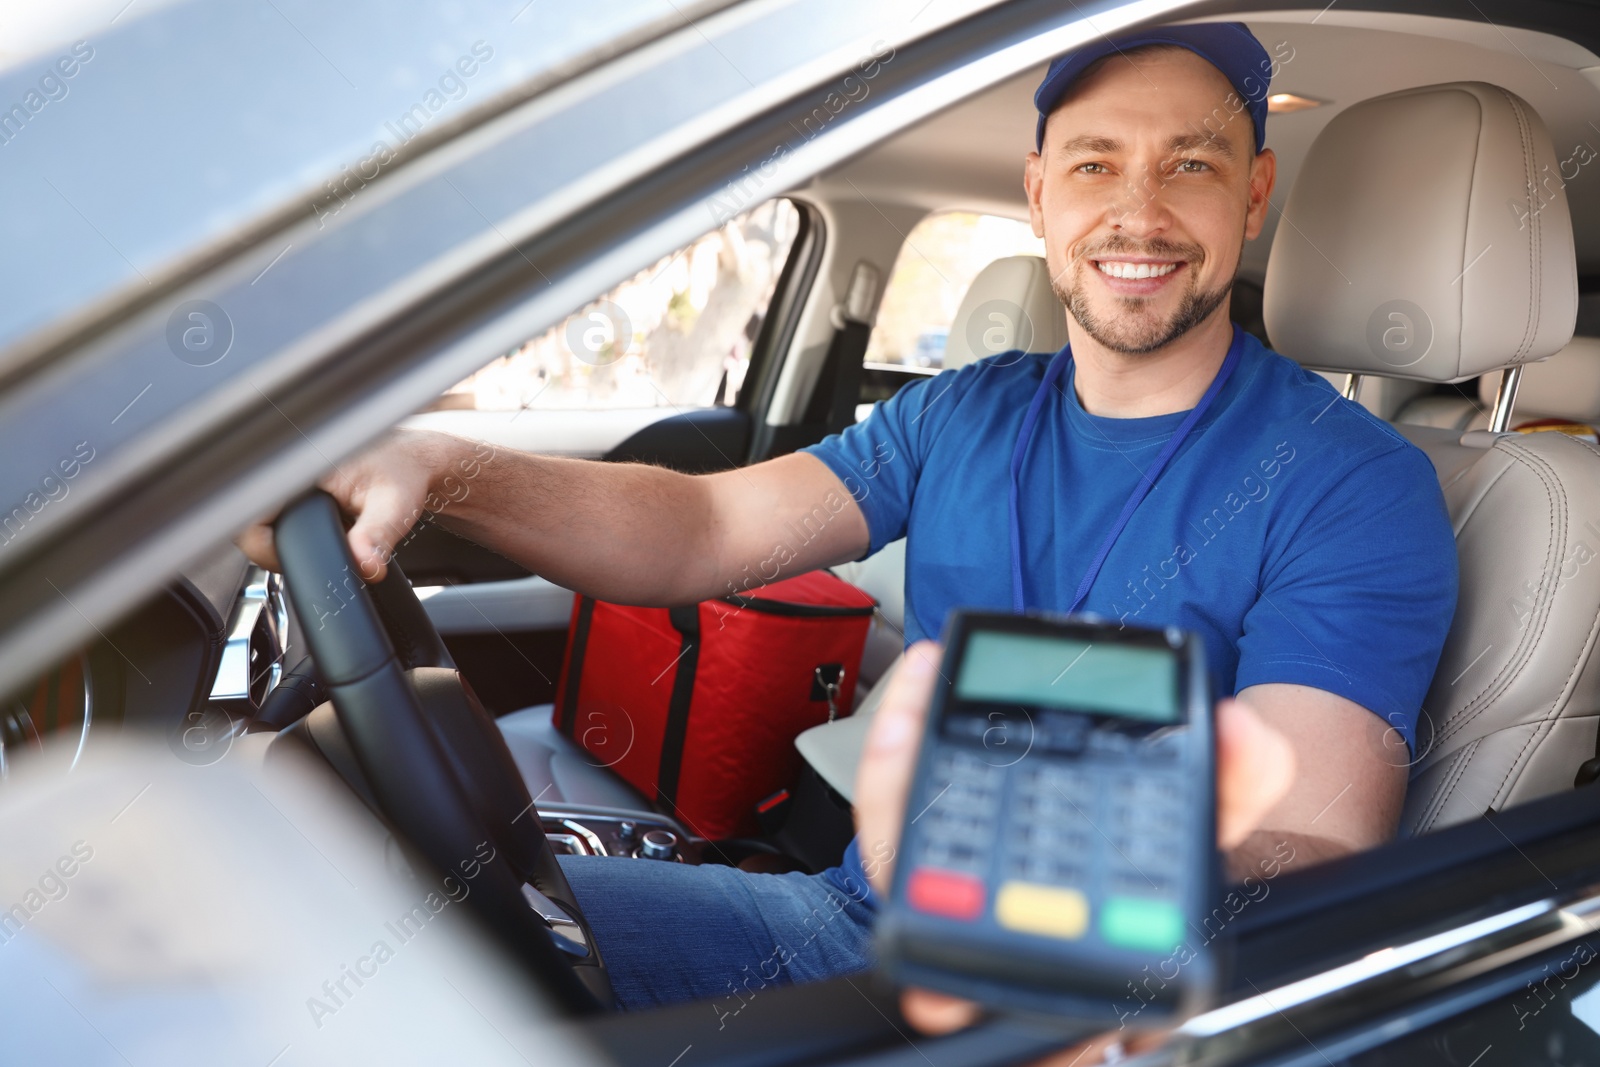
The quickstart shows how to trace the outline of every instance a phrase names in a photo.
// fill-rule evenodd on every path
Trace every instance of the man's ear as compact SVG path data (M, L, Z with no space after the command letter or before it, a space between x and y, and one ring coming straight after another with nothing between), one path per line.
M1276 173L1276 157L1272 149L1265 149L1252 160L1249 178L1249 204L1245 229L1245 239L1252 240L1259 236L1266 220L1270 204L1270 196L1275 185Z
M1033 233L1036 237L1044 238L1043 213L1040 200L1043 182L1044 162L1037 151L1029 153L1025 160L1024 184L1029 206L1030 220Z

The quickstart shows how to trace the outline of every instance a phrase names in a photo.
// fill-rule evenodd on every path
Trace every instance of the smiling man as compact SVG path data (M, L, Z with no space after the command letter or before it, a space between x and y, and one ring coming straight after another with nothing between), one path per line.
M1267 53L1241 24L1175 27L1094 45L1054 63L1038 92L1038 150L1026 158L1026 196L1066 318L1071 344L1056 355L1003 354L907 387L858 425L799 454L709 476L499 452L469 496L440 514L442 524L565 586L599 598L642 604L683 604L722 594L820 501L843 494L858 470L877 470L872 489L801 548L784 576L861 557L907 537L907 643L936 635L953 606L1092 611L1131 624L1180 626L1202 635L1218 691L1238 696L1219 715L1225 733L1279 740L1248 745L1255 762L1223 747L1222 808L1233 875L1301 866L1379 843L1395 833L1420 709L1454 611L1457 562L1444 502L1429 461L1386 425L1231 324L1226 307L1244 243L1261 234L1275 178L1275 156L1265 146ZM850 972L868 966L875 898L867 887L893 859L915 716L887 714L870 740L857 823L863 834L839 868L815 876L750 874L729 868L562 857L625 1007L717 996L730 1012L762 985ZM439 434L399 433L324 483L354 516L351 549L377 572L422 505L474 444ZM258 526L242 539L257 560L272 561L269 531ZM1298 768L1286 789L1270 766Z
M908 462L888 465L860 505L870 530L869 551L907 535L907 632L910 639L935 636L950 605L1090 610L1127 623L1181 626L1204 635L1214 677L1289 737L1302 758L1295 787L1255 835L1229 854L1238 877L1288 842L1301 865L1376 844L1395 832L1420 708L1453 614L1457 568L1447 512L1430 462L1395 431L1229 322L1228 300L1243 249L1263 228L1276 175L1276 158L1265 145L1267 53L1242 24L1168 27L1090 47L1055 61L1038 90L1038 150L1028 156L1024 178L1034 232L1044 238L1052 286L1067 310L1070 346L1054 356L998 355L900 394L865 422L809 450L843 478L883 440Z

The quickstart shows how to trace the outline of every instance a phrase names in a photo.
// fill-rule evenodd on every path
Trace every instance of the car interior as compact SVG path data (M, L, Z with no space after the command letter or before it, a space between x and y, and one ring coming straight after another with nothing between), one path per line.
M1283 161L1272 222L1260 239L1246 246L1239 287L1265 289L1264 321L1244 321L1396 427L1432 457L1447 495L1462 557L1463 600L1424 713L1430 732L1418 745L1403 832L1411 836L1571 787L1578 765L1592 757L1600 704L1600 678L1591 662L1600 588L1581 565L1598 519L1593 450L1569 433L1487 436L1505 367L1525 363L1503 426L1513 429L1558 424L1581 435L1600 422L1600 336L1600 291L1579 295L1570 277L1581 261L1592 285L1600 235L1600 180L1573 171L1594 136L1595 68L1567 42L1536 34L1514 48L1491 26L1405 16L1330 12L1323 20L1251 19L1256 36L1290 56L1274 87L1323 104L1271 118L1270 144ZM1034 70L874 148L794 194L822 217L827 239L817 288L846 292L860 263L886 277L896 257L920 255L906 237L929 212L964 211L1024 218L1018 161L1029 145L1030 94L1041 73ZM874 596L881 606L863 665L858 714L804 733L796 744L835 801L851 797L857 753L873 708L872 689L890 669L902 642L903 544L836 571ZM1358 352L1328 351L1324 338L1353 335L1348 311L1329 300L1333 285L1350 286L1334 263L1362 263L1356 309L1370 293L1420 291L1416 277L1441 274L1467 244L1491 250L1459 278L1440 277L1432 352L1403 368ZM1064 318L1040 256L1015 256L989 262L971 281L951 322L940 368L948 371L989 353L970 319L996 300L1021 310L1011 336L1030 335L1029 351L1053 352L1066 342ZM533 790L552 801L640 809L642 799L551 727L550 708L538 703L499 720ZM496 620L503 629L529 632L568 621L565 596L540 597L536 578L517 587L523 611ZM1527 103L1475 87L1414 94L1392 111L1357 112L1325 136L1332 121L1370 98L1421 86L1493 83ZM832 331L824 316L813 316L808 347L804 319L784 373L791 391ZM1439 151L1414 153L1401 176L1386 172L1370 190L1357 184L1365 163L1417 143L1426 130ZM1573 174L1528 220L1508 209L1549 174ZM542 451L556 442L538 418L497 439ZM412 423L472 433L477 412L418 415ZM1464 92L1484 116L1434 116L1428 104ZM1521 324L1513 299L1530 288L1539 293L1539 321ZM1388 239L1398 247L1385 264L1371 264L1363 250ZM1538 250L1506 266L1499 254L1519 239ZM1288 195L1307 168L1327 183ZM483 620L455 612L449 625L480 630ZM1374 56L1354 85L1348 57ZM455 600L446 589L427 602L436 614ZM461 597L499 597L491 588L461 587ZM1563 323L1580 315L1579 334L1567 341ZM1457 200L1441 199L1451 182L1463 187Z
M1600 707L1600 441L1600 55L1561 36L1481 20L1330 8L1250 12L1244 20L1279 62L1267 139L1280 164L1267 230L1245 249L1231 309L1236 322L1327 380L1429 455L1445 493L1460 555L1461 597L1413 752L1400 839L1370 855L1335 862L1321 879L1289 874L1274 913L1244 917L1241 972L1303 977L1341 948L1355 914L1372 939L1433 919L1420 888L1474 877L1482 900L1455 913L1474 916L1515 887L1503 868L1507 813L1526 806L1528 823L1593 818L1594 804L1574 783L1594 780ZM1039 252L1030 250L1020 169L1033 135L1034 67L939 112L789 190L762 189L706 216L706 234L518 347L404 423L530 451L712 471L783 455L850 424L904 385L1011 348L1051 353L1067 342L1064 315ZM414 670L458 668L490 716L554 852L635 857L652 830L670 832L675 859L813 872L836 863L853 832L851 802L862 739L903 647L905 543L834 570L877 600L851 713L798 735L799 771L752 837L709 841L554 727L554 703L573 616L573 593L427 523L396 554L410 587L376 594L389 634L410 634L399 661ZM164 736L181 759L201 765L278 744L317 752L377 811L391 784L368 782L327 697L331 664L306 657L315 639L289 605L284 583L224 544L122 623L12 697L0 725L0 769L41 752L69 767L99 735L127 729ZM599 311L613 337L642 335L641 347L595 359L556 350ZM672 292L653 321L617 325L612 309L644 307L660 278ZM1274 924L1301 922L1303 956L1267 942ZM1565 837L1539 863L1553 873L1581 862ZM313 515L302 520L308 547L336 529ZM965 220L955 243L931 235L942 220ZM873 335L893 311L904 342ZM612 1052L647 1039L618 1028ZM560 392L575 370L590 392Z

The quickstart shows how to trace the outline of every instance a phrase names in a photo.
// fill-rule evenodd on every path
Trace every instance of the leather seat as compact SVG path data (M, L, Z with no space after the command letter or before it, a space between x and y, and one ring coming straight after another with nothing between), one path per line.
M1302 165L1269 259L1265 290L1265 320L1278 349L1315 369L1440 383L1459 382L1552 356L1569 344L1578 307L1571 219L1562 192L1527 212L1506 209L1527 202L1542 169L1559 161L1541 119L1525 101L1496 86L1471 81L1408 90L1353 105L1330 121ZM1600 663L1594 653L1600 616L1600 566L1589 565L1600 548L1600 449L1562 433L1493 433L1401 424L1397 429L1428 453L1439 475L1456 532L1461 596L1443 654L1424 706L1401 831L1414 835L1571 787L1579 764L1594 754L1600 699ZM1539 390L1537 402L1564 408L1564 399Z
M540 704L499 717L497 723L535 803L542 808L555 804L649 812L652 805L625 781L608 769L597 764L594 757L555 728L552 719L553 704Z
M1029 352L1055 352L1069 343L1065 312L1051 285L1048 269L1042 256L1020 255L1000 258L985 266L970 284L952 322L941 367L945 370L956 370L973 361L1017 349Z
M1511 428L1516 429L1538 421L1557 420L1600 427L1600 337L1575 336L1567 346L1545 361L1526 365L1516 395ZM1501 383L1501 375L1490 374L1479 379L1479 406L1467 429L1482 429L1488 426L1488 415Z
M1575 336L1567 346L1545 361L1529 364L1524 368L1513 413L1512 429L1540 420L1558 419L1600 427L1600 338ZM1463 397L1422 396L1404 405L1395 416L1395 421L1460 430L1487 428L1502 375L1497 373L1480 377L1477 403Z

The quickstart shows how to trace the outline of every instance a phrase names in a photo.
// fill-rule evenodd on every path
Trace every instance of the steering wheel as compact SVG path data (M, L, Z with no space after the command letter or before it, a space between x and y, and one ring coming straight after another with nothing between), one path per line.
M452 665L434 626L397 565L391 559L384 581L369 589L351 556L339 510L330 495L317 489L291 502L275 521L275 540L287 589L342 732L377 805L391 824L437 871L468 886L468 900L497 936L569 1012L579 1014L611 1008L615 1001L599 949L546 838L523 779L497 727Z

